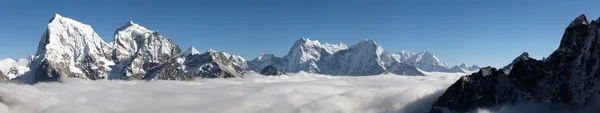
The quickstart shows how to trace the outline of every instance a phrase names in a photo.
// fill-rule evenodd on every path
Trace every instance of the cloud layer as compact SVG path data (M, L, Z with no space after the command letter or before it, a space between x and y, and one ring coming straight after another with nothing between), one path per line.
M272 77L253 75L244 78L226 79L202 79L184 82L180 81L94 81L68 79L61 83L42 83L31 86L27 85L5 84L0 84L0 113L420 113L427 112L433 103L443 92L447 87L464 74L429 73L425 76L410 76L384 75L360 77L343 77L301 73L286 76ZM481 109L477 111L484 113L496 111L512 112L520 110L514 107L507 108Z

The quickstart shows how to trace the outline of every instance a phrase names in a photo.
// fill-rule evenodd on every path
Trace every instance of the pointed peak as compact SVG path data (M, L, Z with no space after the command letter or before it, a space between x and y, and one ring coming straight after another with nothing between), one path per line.
M129 22L128 20L128 22L124 24L119 28L117 29L121 29L117 31L123 30L132 26L139 25L130 20Z
M583 14L577 17L577 18L572 21L568 27L572 27L580 25L588 25L589 23L585 15L586 14Z
M53 21L58 19L63 18L60 14L55 13L51 18L50 17L49 23L53 22Z
M529 57L529 56L528 52L524 52L518 57Z
M136 25L139 25L137 24L130 20L131 21L129 21L122 26L121 28L125 28Z
M119 33L121 31L126 31L142 33L148 33L152 32L153 34L158 35L158 31L154 31L154 32L150 30L149 30L142 26L130 20L131 21L129 21L120 27L116 29L115 34Z
M192 46L188 48L183 54L187 56L190 55L202 54L193 46Z
M297 40L308 40L308 38L302 37L301 37Z
M294 42L296 43L301 44L311 41L309 39L304 37L301 37Z

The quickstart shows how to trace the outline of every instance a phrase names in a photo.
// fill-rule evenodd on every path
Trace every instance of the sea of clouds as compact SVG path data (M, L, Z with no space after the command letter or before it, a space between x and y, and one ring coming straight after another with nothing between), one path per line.
M6 83L0 83L0 113L423 113L428 112L431 106L447 87L466 73L429 73L425 76L410 76L388 75L367 76L359 77L333 76L303 73L297 73L283 76L263 76L255 74L248 75L244 78L222 79L199 79L195 81L111 81L105 80L93 81L74 79L66 79L61 82L49 83L41 83L34 85L22 85ZM513 113L521 113L537 112L545 107L534 104L520 104L486 109L480 109L473 112L488 113L502 112Z

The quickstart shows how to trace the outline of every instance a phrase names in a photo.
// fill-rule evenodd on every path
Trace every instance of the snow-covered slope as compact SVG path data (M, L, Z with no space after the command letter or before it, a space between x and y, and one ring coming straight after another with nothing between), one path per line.
M317 40L312 40L302 37L296 41L287 55L283 57L287 64L284 66L283 70L287 72L296 72L301 71L318 73L321 70L317 66L316 62L321 59L321 57L330 55L338 51L343 50L348 48L343 43L337 44L322 44Z
M50 19L46 30L41 38L37 52L34 59L29 66L32 72L22 79L24 82L33 83L41 81L54 81L61 77L70 77L97 80L95 79L103 79L107 77L109 71L111 70L109 66L114 64L110 58L110 46L103 41L94 31L91 26L79 22L56 14Z
M13 59L7 58L6 59L0 60L0 72L1 70L3 74L7 76L8 79L12 79L22 75L23 74L28 71L29 71L29 67L28 66L31 61L30 59L19 59L18 61Z
M159 78L164 79L178 80L189 79L190 77L183 75L182 64L184 58L180 49L173 41L161 35L156 31L149 30L142 26L131 21L116 30L114 40L110 43L114 49L112 52L113 53L112 57L118 65L114 67L113 71L111 73L111 79L147 79L147 80Z
M249 68L249 67L246 60L242 57L239 55L233 54L235 55L230 55L229 59L230 63L231 61L233 65L238 67L245 71L250 69Z
M323 59L319 62L319 66L322 70L321 74L336 75L348 75L352 76L369 75L374 75L381 74L386 72L385 63L380 58L384 51L382 47L378 45L371 39L367 39L362 41L355 45L354 45L347 49L339 51L334 54Z
M414 56L409 58L406 63L412 64L414 66L424 71L434 71L443 72L447 71L448 67L448 66L441 62L440 62L436 56L432 54L427 51L424 51L420 53L415 55Z
M15 82L34 83L48 81L56 81L62 78L78 78L95 80L102 79L149 80L191 80L195 77L205 76L194 73L186 73L184 63L186 58L183 54L178 46L171 40L161 35L155 31L149 30L142 26L131 21L116 30L113 41L107 44L95 33L91 27L71 19L63 17L57 14L52 17L46 31L42 37L38 51L29 66L30 71L14 80ZM235 67L236 75L240 75L238 70L244 70L248 67L245 60L238 55L230 55L223 52L221 56L226 56L224 61L215 61L219 67L209 69L216 70L223 70L228 72L232 69L228 67ZM186 55L199 55L199 52L192 47ZM12 60L5 60L9 64L19 64ZM214 58L207 59L195 59L202 61L213 60ZM17 71L12 77L22 73L22 71ZM204 68L198 70L207 71Z
M223 78L242 77L245 73L246 69L245 68L235 63L241 63L239 62L233 62L240 60L245 62L245 60L237 58L240 56L235 55L235 58L228 54L223 52L212 51L208 51L202 54L187 55L184 63L185 67L185 72L197 76L204 78Z
M183 54L185 56L191 55L202 54L193 46L189 47Z

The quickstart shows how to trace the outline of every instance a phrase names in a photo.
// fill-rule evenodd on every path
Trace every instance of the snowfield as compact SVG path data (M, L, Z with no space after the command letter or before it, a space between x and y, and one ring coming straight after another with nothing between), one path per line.
M41 83L34 85L0 84L0 113L423 113L428 112L431 106L447 87L453 83L465 73L425 73L427 76L410 76L386 75L355 77L322 75L302 73L280 76L263 76L255 74L248 75L244 78L222 79L200 79L193 81L114 81L105 80L93 81L75 79L68 79L60 83ZM496 111L516 112L520 110L497 108ZM493 112L485 109L477 111L482 113Z

